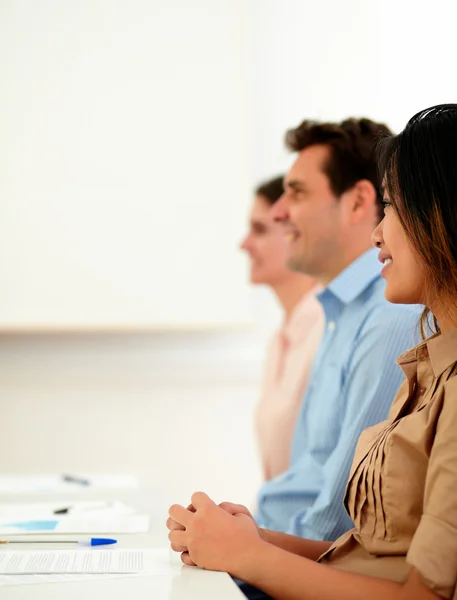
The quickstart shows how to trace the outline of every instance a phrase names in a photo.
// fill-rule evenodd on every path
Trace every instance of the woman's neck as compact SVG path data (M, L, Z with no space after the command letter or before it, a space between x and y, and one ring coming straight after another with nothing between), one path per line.
M433 307L430 307L430 310L438 322L441 333L445 334L453 329L457 328L457 311L454 306L450 307L442 304L438 304Z
M292 274L291 278L273 287L274 292L285 313L285 322L288 321L293 311L304 295L317 285L316 279L300 274Z

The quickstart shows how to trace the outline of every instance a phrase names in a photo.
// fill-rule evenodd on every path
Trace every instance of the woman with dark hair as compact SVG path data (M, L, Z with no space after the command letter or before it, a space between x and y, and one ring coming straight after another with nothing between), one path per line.
M168 525L173 549L183 552L182 561L209 569L226 571L277 599L350 600L424 600L457 598L457 177L454 151L457 143L457 104L435 106L415 115L401 134L387 139L380 146L380 165L383 173L385 217L373 234L373 244L380 249L379 259L384 265L381 273L386 280L386 298L393 303L422 303L425 307L422 323L423 335L433 334L400 357L398 363L407 376L395 399L388 420L366 430L359 439L344 501L355 527L334 542L318 542L258 529L245 507L227 503L217 506L201 491L193 495L191 511L176 505L171 507Z
M307 385L314 357L323 333L324 323L323 309L315 294L321 289L311 276L289 270L287 266L289 244L286 238L287 232L282 224L274 221L270 209L283 194L283 177L277 177L262 184L257 188L250 214L249 230L241 245L242 249L247 252L250 260L250 279L253 284L267 285L274 293L283 311L283 323L273 336L270 342L265 363L259 403L256 412L256 432L264 480L273 478L286 470L290 464L291 441L295 424Z

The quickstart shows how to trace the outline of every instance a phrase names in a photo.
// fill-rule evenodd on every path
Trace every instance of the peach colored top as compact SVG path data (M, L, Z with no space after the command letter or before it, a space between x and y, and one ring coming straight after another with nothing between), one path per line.
M295 423L307 385L314 357L324 331L324 310L315 295L322 289L318 285L303 296L296 306L287 322L272 338L266 360L261 396L256 413L256 428L264 479L268 480L286 470L290 463L290 449Z

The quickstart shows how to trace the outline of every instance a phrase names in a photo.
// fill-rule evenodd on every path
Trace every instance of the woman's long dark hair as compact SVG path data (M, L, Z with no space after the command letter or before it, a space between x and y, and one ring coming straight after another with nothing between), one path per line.
M379 147L379 165L384 187L410 242L425 266L427 286L424 299L432 304L438 299L451 315L457 311L457 104L443 104L426 109L413 116L399 135L381 140ZM430 327L429 311L425 310L422 318L421 327L424 338L426 327ZM435 319L435 327L440 329Z

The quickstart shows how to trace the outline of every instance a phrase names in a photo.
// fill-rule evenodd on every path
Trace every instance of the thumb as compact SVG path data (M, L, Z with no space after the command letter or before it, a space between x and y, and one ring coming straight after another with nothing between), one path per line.
M213 505L215 504L207 494L203 492L197 492L192 495L191 499L191 503L194 508L196 511L201 508L208 505Z

